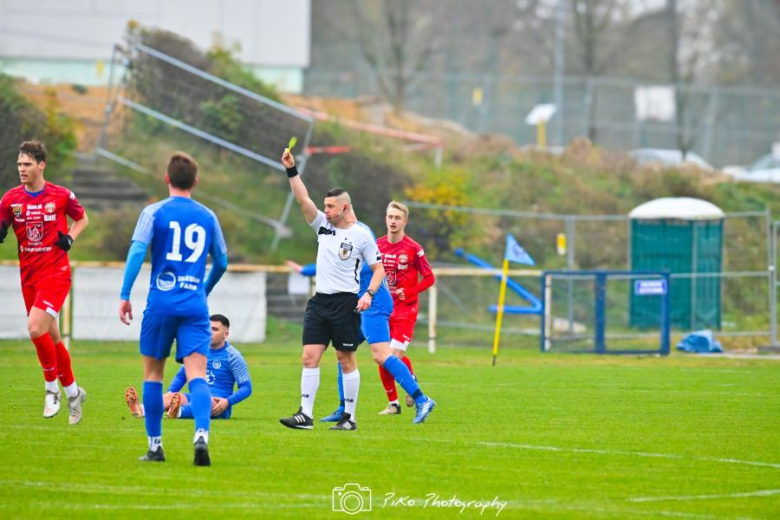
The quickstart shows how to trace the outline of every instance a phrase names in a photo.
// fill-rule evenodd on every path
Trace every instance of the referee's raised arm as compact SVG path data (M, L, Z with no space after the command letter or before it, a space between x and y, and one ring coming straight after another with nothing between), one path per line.
M297 201L306 220L309 224L314 221L317 214L317 207L308 195L308 192L299 174L295 165L295 160L289 149L285 149L281 160L286 169L292 191Z

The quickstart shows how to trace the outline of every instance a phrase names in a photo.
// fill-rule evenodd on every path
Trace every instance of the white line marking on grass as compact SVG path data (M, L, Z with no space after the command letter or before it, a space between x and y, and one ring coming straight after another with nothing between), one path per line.
M489 442L480 441L472 444L494 447L504 447L529 450L582 453L587 453L607 455L630 456L658 458L695 460L700 461L747 465L780 469L780 463L774 463L724 458L698 457L689 457L681 455L659 453L637 452L632 452L612 450L604 450L580 448L569 448L509 443Z
M570 508L570 510L578 511L599 512L606 513L611 515L618 514L637 516L648 516L655 517L659 516L670 517L691 518L708 519L717 518L713 515L707 514L700 514L661 510L645 511L634 509L619 509L597 508L584 509ZM738 517L743 519L747 517Z
M707 495L683 496L648 497L630 498L626 501L633 502L645 502L668 501L678 501L701 500L728 498L736 498L759 497L775 495L780 493L780 489L773 489L771 490L761 490L753 492L748 492L727 494Z
M151 496L192 496L221 498L223 497L264 500L268 498L281 497L291 498L300 501L314 501L331 500L331 495L308 494L265 491L227 491L221 490L183 489L173 490L164 488L157 484L152 484L144 486L134 486L105 484L64 482L54 481L0 480L0 486L25 487L44 487L55 490L66 490L71 493L76 492L88 494L103 494L107 492L117 495L129 494ZM5 504L0 503L0 508Z
M453 443L493 447L502 447L526 450L558 452L583 453L607 455L627 456L684 460L690 460L706 462L714 462L780 469L780 463L744 460L728 458L700 457L663 453L621 451L617 450L605 450L582 448L572 448L514 443L479 441L457 441L440 439L420 438L409 439L409 441L426 442ZM376 437L363 437L363 439L379 439Z
M55 422L50 422L48 426L40 425L21 424L13 425L3 425L3 429L22 429L26 431L29 430L39 430L44 431L57 430L61 427ZM90 426L90 432L110 432L114 433L119 432L132 432L137 434L139 430L133 427L122 428L111 426L104 428L97 428L93 426Z

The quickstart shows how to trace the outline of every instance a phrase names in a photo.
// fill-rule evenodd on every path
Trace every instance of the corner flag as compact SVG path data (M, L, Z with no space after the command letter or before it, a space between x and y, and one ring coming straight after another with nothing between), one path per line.
M519 244L515 239L512 234L508 234L505 253L505 259L509 261L530 265L535 265L534 261L530 256Z
M504 309L504 304L506 292L509 264L510 261L529 265L534 265L534 261L530 256L519 244L510 233L508 233L503 264L501 286L497 311L493 350L493 365L495 367L498 350L501 326Z

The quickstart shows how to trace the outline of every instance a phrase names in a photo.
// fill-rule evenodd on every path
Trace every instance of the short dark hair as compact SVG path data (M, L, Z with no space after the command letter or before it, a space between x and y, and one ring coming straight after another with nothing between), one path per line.
M45 145L41 142L37 140L30 140L22 143L19 147L19 153L28 155L33 158L37 163L46 162L47 158L47 151Z
M343 188L339 187L335 187L331 189L326 193L326 197L338 197L344 194L347 194L347 190Z
M174 153L171 157L168 164L167 171L170 183L173 187L184 190L189 190L193 188L197 177L198 163L188 154L180 151Z
M219 322L224 326L229 329L230 327L230 323L228 319L228 318L223 315L219 314L214 314L210 316L210 321L215 321Z

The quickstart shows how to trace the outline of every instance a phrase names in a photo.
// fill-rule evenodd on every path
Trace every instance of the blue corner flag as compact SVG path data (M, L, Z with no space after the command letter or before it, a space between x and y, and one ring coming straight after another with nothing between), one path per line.
M505 253L505 259L513 262L531 265L535 265L534 261L530 256L519 244L515 239L512 234L508 234Z

